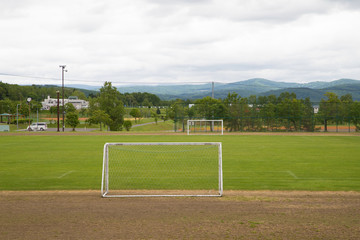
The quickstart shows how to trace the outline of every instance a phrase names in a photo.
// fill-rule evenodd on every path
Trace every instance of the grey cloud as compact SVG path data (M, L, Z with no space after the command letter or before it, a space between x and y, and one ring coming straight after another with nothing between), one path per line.
M95 21L88 19L89 20L79 21L78 22L69 24L69 26L67 26L71 29L74 29L79 32L85 33L89 33L94 32L100 29L103 25L101 22L97 21Z
M351 8L360 8L360 1L358 0L328 0L331 4L331 2L336 3L337 3L346 7Z
M259 70L270 67L267 65L259 63L230 63L224 64L226 63L222 63L220 64L201 65L197 66L191 65L187 65L173 66L173 68L181 71L194 72L226 72L224 71L238 72L250 70Z
M0 19L11 18L12 18L18 17L23 15L25 14L21 11L24 9L28 7L31 3L31 1L29 0L21 0L17 1L11 0L1 0L0 15Z
M319 76L335 78L345 73L347 77L358 75L359 71L356 64L360 58L358 46L360 35L356 30L360 26L359 16L356 11L360 1L341 0L269 0L153 0L103 1L106 2L78 0L59 2L36 0L0 0L3 4L0 10L0 29L4 34L0 40L1 62L8 73L17 73L25 75L42 75L53 76L59 73L58 64L65 64L69 67L68 78L79 79L94 79L129 82L150 82L154 83L178 81L188 82L213 81L228 81L258 77L273 79L287 79L294 78L306 80ZM14 19L2 21L5 13Z
M89 3L86 7L84 7L79 11L74 11L70 10L69 12L72 16L72 21L70 21L64 26L67 28L75 30L81 33L89 33L94 32L100 29L106 22L106 11L107 11L109 7L105 4L101 3L92 3L94 4Z
M210 17L215 17L229 19L233 21L266 21L283 22L292 21L297 19L306 14L320 14L325 13L329 10L327 6L320 2L318 3L314 3L307 1L297 1L290 4L281 4L277 1L264 1L266 2L258 1L243 1L233 5L221 5L221 4L217 7L207 6L202 9L196 9L192 11L192 14L196 14L199 12L205 16Z
M148 13L150 16L161 17L167 17L172 15L179 14L185 17L192 18L222 19L236 22L257 21L261 22L265 21L272 22L284 22L293 21L307 14L323 14L327 12L331 9L332 5L325 1L340 1L338 0L324 0L314 1L312 0L294 1L290 4L284 4L288 1L279 0L273 1L251 0L234 1L212 0L196 0L198 1L182 0L169 1L163 0L150 0L158 5Z

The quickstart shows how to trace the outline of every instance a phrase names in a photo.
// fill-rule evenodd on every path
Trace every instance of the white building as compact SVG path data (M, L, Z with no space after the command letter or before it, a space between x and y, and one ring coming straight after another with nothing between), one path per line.
M78 99L78 97L76 96L71 96L67 99L64 99L64 103L66 104L68 103L72 103L74 107L78 110L85 108L88 108L89 104L89 102L84 100ZM57 99L55 98L50 98L50 96L47 96L49 97L42 102L42 109L45 110L49 110L51 106L52 107L57 107ZM62 99L59 99L59 106L63 106Z
M319 105L315 105L313 106L314 112L316 115L319 111Z

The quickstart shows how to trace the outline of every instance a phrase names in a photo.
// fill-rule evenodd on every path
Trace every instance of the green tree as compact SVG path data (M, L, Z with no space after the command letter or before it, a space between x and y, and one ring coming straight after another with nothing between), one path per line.
M351 94L347 94L340 97L341 105L341 121L344 121L349 123L351 122L351 118L352 106L354 102Z
M155 112L151 112L151 114L154 119L156 124L157 124L158 120L158 114Z
M353 94L347 93L349 94L346 94L340 97L340 101L343 103L350 103L354 102L352 95Z
M125 120L123 124L124 128L127 130L125 131L130 131L130 130L132 126L132 124L130 120Z
M0 82L0 100L2 100L6 98L7 96L6 91L7 93L5 86L4 87L2 82Z
M80 116L83 117L87 115L88 111L88 109L86 108L81 108L79 112Z
M283 119L284 123L284 127L285 126L287 130L292 130L292 126L296 132L300 129L300 120L302 113L302 104L300 100L295 98L289 99L290 98L285 98L283 99L282 99L278 106L279 108L278 113L279 111L279 116Z
M22 101L24 102L21 102L18 110L19 112L19 114L24 115L26 117L30 116L29 115L29 105L26 101Z
M57 114L57 107L55 106L51 106L49 110L50 114Z
M210 97L205 97L202 99L196 100L194 106L196 110L198 117L202 117L206 119L222 119L226 112L226 108L224 104L223 104L221 100L212 98Z
M265 126L267 129L272 131L275 129L276 125L276 120L277 108L275 104L271 102L266 102L268 103L263 103L261 108L260 109L260 114L264 122Z
M175 131L177 130L177 124L180 122L182 125L182 131L185 131L185 124L186 110L184 105L184 101L180 99L178 99L170 106L170 110L167 113L169 118L172 119L173 118Z
M101 110L94 110L90 118L89 117L87 121L90 125L93 124L100 124L100 131L102 131L102 124L110 125L111 120L110 117L105 111Z
M165 116L162 116L162 119L164 122L168 120L170 117L169 118L170 112L170 108L167 107L165 110Z
M149 109L152 105L152 104L149 100L148 98L145 98L142 104L142 105L148 107Z
M73 96L77 96L79 100L80 99L84 99L83 100L87 99L85 93L81 91L74 89L72 93L70 94Z
M340 104L341 102L337 95L336 94L331 92L328 92L324 94L327 98L326 100L322 98L319 107L318 118L323 122L324 126L324 131L328 131L328 125L329 121L336 121L339 111Z
M195 117L196 112L195 114L195 108L191 106L188 106L186 109L186 114L190 120L191 119L194 117Z
M15 113L16 111L16 103L7 98L4 100L0 100L0 113Z
M130 115L135 119L135 123L136 123L138 118L140 121L141 116L141 113L139 109L138 108L134 108L130 111Z
M126 93L125 96L126 104L129 108L130 107L138 106L138 103L136 99L132 94Z
M124 121L124 117L123 117L125 112L123 104L121 100L120 101L121 96L120 92L114 87L112 86L111 82L105 82L103 87L100 90L100 95L97 101L99 104L99 108L105 112L107 114L108 114L111 120L109 123L109 127L111 131L117 131L122 130L123 123Z
M196 101L194 106L195 110L196 113L199 118L204 118L208 120L215 119L221 119L225 116L226 112L226 108L222 101L218 99L216 99L209 97L205 97L202 99L200 99ZM211 124L210 131L213 131L213 127Z
M244 129L246 118L248 117L249 111L249 107L246 98L242 98L236 93L229 93L227 97L227 98L224 99L224 105L225 103L227 109L225 117L226 115L225 123L226 129L231 132L234 131L243 131Z
M97 110L100 110L100 105L98 101L98 98L90 98L89 101L88 113L91 117L93 113L93 112Z
M358 101L351 103L351 114L350 112L351 118L351 122L355 125L356 129L356 131L360 131L360 102Z
M76 112L76 109L72 103L66 103L65 106L65 112L67 113L71 113L69 112L73 113Z
M66 114L66 121L65 121L67 125L71 126L74 129L71 131L75 131L76 126L80 124L78 117L78 114L75 112L70 112Z
M304 102L303 100L303 110L301 122L305 131L307 131L311 132L315 131L314 111L314 109L310 100L310 98L306 98Z
M255 95L251 95L248 100L249 112L249 116L246 121L249 129L252 131L261 131L263 127L262 118L261 120L260 111L260 105L259 105L257 97Z

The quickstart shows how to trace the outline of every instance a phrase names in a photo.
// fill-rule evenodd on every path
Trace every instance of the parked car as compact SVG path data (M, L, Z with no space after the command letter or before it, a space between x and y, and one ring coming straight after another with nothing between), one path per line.
M28 126L27 130L30 131L43 131L47 130L47 123L43 122L36 122L38 123L33 123L29 126Z

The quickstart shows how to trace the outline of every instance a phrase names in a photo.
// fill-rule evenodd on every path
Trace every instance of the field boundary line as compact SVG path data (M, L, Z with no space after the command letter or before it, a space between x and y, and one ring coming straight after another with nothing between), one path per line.
M65 173L58 177L57 176L58 179L62 178L67 175L72 174L70 173L74 172L74 170L70 170L72 171L69 171Z
M295 179L299 179L300 178L296 176L292 171L288 170L289 171L285 171Z

